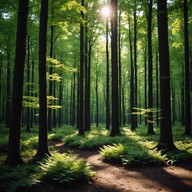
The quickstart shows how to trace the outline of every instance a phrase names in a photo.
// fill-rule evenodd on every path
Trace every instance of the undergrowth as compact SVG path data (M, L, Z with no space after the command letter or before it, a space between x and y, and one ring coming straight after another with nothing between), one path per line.
M35 164L27 164L18 166L13 168L5 165L0 165L0 191L9 192L13 192L20 189L33 186L45 182L59 184L64 184L72 182L83 181L87 181L94 176L94 172L91 171L91 166L86 162L77 158L77 156L70 154L60 154L56 152L53 152L51 157L47 157L42 161Z
M98 149L104 160L114 162L118 162L125 166L144 166L164 164L175 164L181 162L191 161L192 153L192 136L185 136L183 133L183 127L179 126L174 127L173 130L174 142L178 150L171 152L164 153L163 151L159 151L153 148L158 145L159 137L159 128L155 128L155 135L147 135L146 127L142 126L137 128L136 132L132 132L129 127L121 128L121 135L113 137L110 136L110 130L101 127L97 128L93 128L83 136L78 136L78 130L69 126L67 127L55 128L48 136L48 140L56 140L64 143L70 146L87 149ZM91 170L90 165L83 161L78 159L78 157L71 154L59 154L54 152L54 146L49 146L52 156L53 157L47 157L45 160L34 165L27 164L13 168L3 165L6 157L8 138L8 128L2 127L0 131L0 191L6 190L8 192L14 191L16 188L28 186L32 186L41 182L50 182L62 184L76 181L89 180L94 174ZM23 128L21 131L21 155L25 162L27 162L36 154L38 143L38 128L33 128L30 132L26 132Z

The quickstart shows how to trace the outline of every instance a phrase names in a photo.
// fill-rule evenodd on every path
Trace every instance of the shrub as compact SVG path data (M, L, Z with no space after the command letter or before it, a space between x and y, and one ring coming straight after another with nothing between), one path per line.
M100 149L100 153L106 160L117 161L121 161L124 155L128 153L128 147L123 145L119 143L119 144L108 145L104 146L101 148Z
M39 176L39 180L56 183L68 183L72 181L76 181L81 180L86 181L95 174L90 170L90 165L83 160L81 160L77 159L77 156L70 154L64 154L54 153L52 157L48 157L43 161L45 162L40 163L38 174Z

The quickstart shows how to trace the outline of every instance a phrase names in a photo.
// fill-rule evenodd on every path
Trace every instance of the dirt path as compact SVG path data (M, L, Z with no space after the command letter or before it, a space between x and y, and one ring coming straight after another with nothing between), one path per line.
M92 165L92 169L97 173L93 180L90 184L85 184L71 187L67 189L67 191L88 192L110 192L159 192L192 192L192 164L190 164L179 166L170 166L164 167L160 166L154 167L146 167L132 168L126 169L120 166L111 165L102 161L102 159L97 150L92 151L77 149L73 149L61 143L51 141L50 144L55 146L58 151L62 153L72 151L73 154L78 154L79 158L82 158L86 160ZM63 188L54 188L53 191L56 192L65 191Z
M51 184L45 184L35 187L27 192L192 192L192 164L189 164L177 166L169 166L165 167L161 166L152 167L148 167L128 168L126 169L121 166L111 165L102 161L102 159L97 150L88 150L74 149L61 143L52 140L49 144L54 146L60 153L72 152L74 154L78 154L78 157L87 160L92 166L92 170L96 171L96 175L93 179L89 184L85 183L78 183L71 186L54 186Z

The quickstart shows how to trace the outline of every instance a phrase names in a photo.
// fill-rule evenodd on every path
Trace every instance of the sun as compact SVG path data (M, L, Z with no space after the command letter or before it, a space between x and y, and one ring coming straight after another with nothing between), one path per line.
M109 17L111 14L111 8L108 6L104 6L102 9L102 15L105 17Z

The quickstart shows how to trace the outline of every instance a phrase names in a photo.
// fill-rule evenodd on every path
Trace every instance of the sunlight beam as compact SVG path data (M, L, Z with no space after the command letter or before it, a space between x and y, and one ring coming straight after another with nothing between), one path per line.
M102 9L102 14L105 18L109 18L111 14L111 8L108 6L104 6Z

